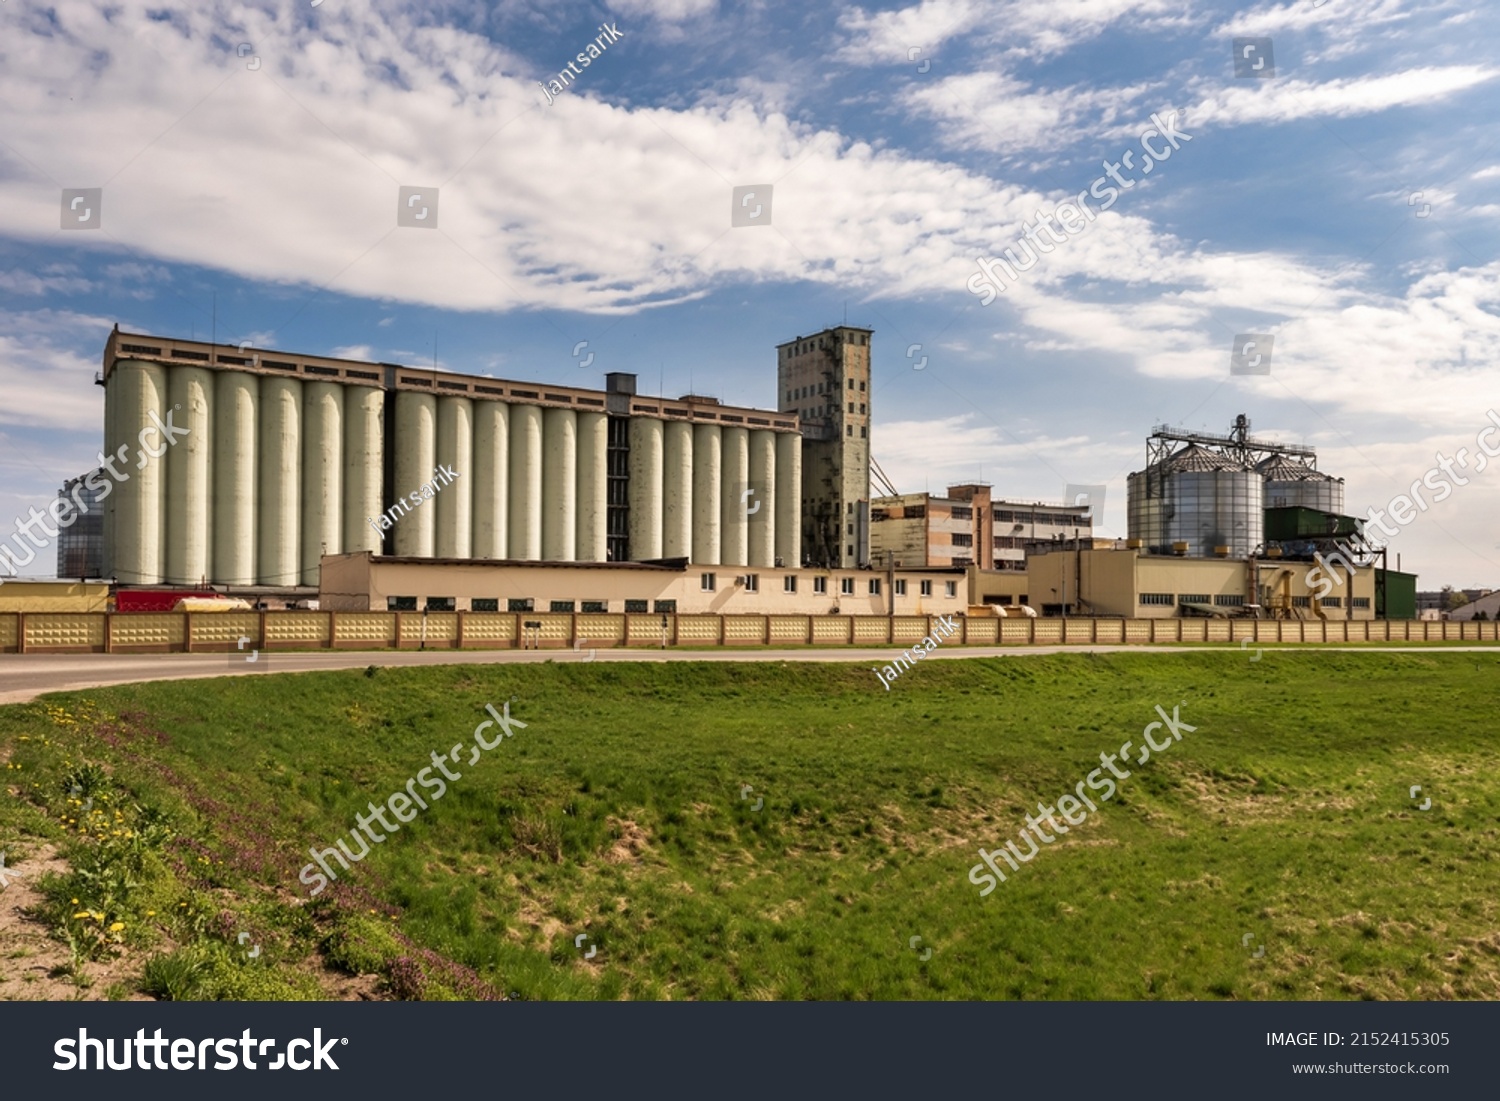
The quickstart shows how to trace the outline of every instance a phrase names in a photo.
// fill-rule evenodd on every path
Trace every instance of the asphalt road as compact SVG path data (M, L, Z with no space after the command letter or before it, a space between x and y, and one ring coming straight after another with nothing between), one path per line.
M871 648L660 650L639 649L561 650L310 651L262 654L251 664L240 653L120 655L116 654L0 654L0 704L27 702L45 693L141 682L354 669L370 666L391 667L474 664L685 661L714 662L836 662L884 666L901 650L890 645ZM1088 652L1173 654L1240 650L1239 645L1073 645L1061 646L956 647L931 653L929 661ZM1262 647L1271 654L1313 654L1327 651L1421 653L1497 653L1496 644L1467 646L1291 645Z

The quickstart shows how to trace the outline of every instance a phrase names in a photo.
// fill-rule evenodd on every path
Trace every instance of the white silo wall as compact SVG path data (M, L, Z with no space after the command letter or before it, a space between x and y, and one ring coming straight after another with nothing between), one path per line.
M664 436L663 507L664 526L663 558L691 558L693 549L693 426L687 422L671 421L666 423Z
M167 464L167 484L165 520L165 577L172 584L197 585L207 580L211 571L212 501L212 431L215 385L214 373L203 367L173 367L168 377L168 403L174 428L189 430L172 444L163 459ZM159 448L164 440L153 445Z
M607 558L607 519L608 497L607 463L608 421L607 414L592 412L579 412L577 418L578 441L577 454L577 530L576 556L579 562L604 562Z
M321 555L343 553L343 388L340 384L320 381L305 381L303 396L303 439L300 582L304 586L319 585Z
M722 429L721 520L721 564L728 566L748 565L748 524L746 510L752 505L743 496L749 485L749 459L748 432L745 428L730 427Z
M722 441L721 429L716 425L696 425L694 429L693 514L693 537L691 559L694 564L715 565L721 563L721 501L723 496L721 487Z
M775 553L787 567L795 568L801 566L801 437L796 432L777 433L776 444Z
M167 375L163 367L138 361L117 361L115 368L120 396L117 425L119 444L126 446L125 459L115 466L129 477L117 484L114 492L119 495L115 526L116 548L116 578L125 585L161 583L164 570L163 519L166 485L164 457L154 458L142 451L140 436L144 428L154 424L149 413L162 417L167 407ZM157 451L163 446L152 432L146 437Z
M438 476L439 485L454 475L458 476L438 492L436 501L436 552L439 557L469 558L472 552L473 403L469 398L445 395L438 399L437 464L453 472Z
M511 406L510 421L510 454L508 518L509 544L509 558L517 560L536 561L541 559L542 543L542 449L543 437L542 408L530 405Z
M345 553L364 551L382 555L391 545L391 532L385 532L385 540L370 521L378 525L383 508L384 392L376 387L349 385L342 387L343 407L343 519L342 546Z
M572 409L548 408L544 413L543 452L543 559L550 561L574 561L576 556L577 514L577 416Z
M747 504L748 542L748 565L762 567L773 567L775 558L776 456L775 432L757 429L749 431L749 485L755 492Z
M215 380L214 438L213 551L213 578L216 583L228 585L254 585L257 580L257 470L260 376L244 371L220 371Z
M656 559L662 557L663 505L663 422L659 419L636 416L630 419L629 424L628 539L630 560Z
M296 586L301 578L300 551L301 380L265 376L261 381L258 450L258 532L257 584L269 586Z
M117 480L105 469L104 480L109 489L109 495L98 505L103 511L102 575L106 578L114 576L114 513L116 502L115 492L118 487ZM117 447L115 423L118 403L117 372L111 370L105 384L104 439L102 454L105 459L113 456Z
M436 397L431 394L403 390L397 392L395 403L395 421L394 504L401 504L395 515L391 541L395 555L433 557L435 546L436 513L431 498L424 499L419 490L433 479L436 462Z
M475 558L504 559L508 556L509 432L509 406L499 401L480 400L475 402L473 442L473 473L471 481L473 534L472 553Z

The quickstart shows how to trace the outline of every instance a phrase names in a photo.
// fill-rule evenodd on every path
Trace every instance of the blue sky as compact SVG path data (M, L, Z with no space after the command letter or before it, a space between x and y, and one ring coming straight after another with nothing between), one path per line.
M1479 433L1500 403L1500 69L1494 59L1500 11L1454 2L1332 0L1250 5L1118 0L791 6L700 0L415 5L350 1L170 4L8 1L0 23L0 517L42 505L100 449L103 392L92 384L109 327L413 363L478 374L601 386L604 370L637 371L643 392L707 392L733 403L774 406L774 344L843 320L875 329L872 453L903 492L983 477L1003 495L1059 500L1066 482L1109 485L1103 530L1124 535L1124 475L1142 465L1145 437L1157 422L1221 431L1242 411L1258 433L1318 446L1321 468L1344 477L1351 512L1381 506ZM985 306L966 287L978 259L1014 246L1025 221L1084 190L1171 111L1189 140ZM1500 463L1414 519L1391 544L1427 588L1500 584ZM623 34L550 106L539 89L610 23ZM1276 336L1269 376L1230 376L1231 342L1248 331ZM62 188L103 188L99 230L60 230ZM771 224L730 228L733 187L773 184ZM396 226L399 187L439 190L435 229ZM1236 77L1234 38L1270 38L1275 76ZM571 353L584 339L595 360L584 370Z

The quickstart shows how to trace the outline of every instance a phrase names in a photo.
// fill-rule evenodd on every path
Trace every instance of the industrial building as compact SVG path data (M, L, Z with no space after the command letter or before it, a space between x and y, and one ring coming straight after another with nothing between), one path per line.
M1072 506L1038 501L992 500L990 485L973 483L948 487L946 497L925 493L886 495L871 501L871 559L878 566L891 559L897 566L956 567L975 566L983 570L1026 570L1028 543L1091 538L1093 528L1088 505Z
M106 493L103 468L65 481L57 498L78 504L70 511L77 512L69 524L59 524L56 542L58 578L103 578L105 553L104 518L107 507L102 503Z
M633 374L609 374L605 391L482 378L439 371L123 333L115 330L104 349L105 456L133 455L133 441L158 418L188 432L115 486L105 513L103 574L126 584L218 585L233 590L309 591L318 585L321 557L365 551L391 556L594 563L686 558L707 566L768 568L808 557L810 545L828 546L834 512L850 518L844 563L867 558L867 538L852 534L861 503L860 454L867 470L869 330L840 329L798 342L808 350L778 357L787 394L794 376L847 390L860 413L823 414L812 453L815 488L803 493L804 440L797 414L725 406L697 395L675 400L637 396ZM804 545L803 507L811 509L822 533ZM837 369L814 368L829 356Z

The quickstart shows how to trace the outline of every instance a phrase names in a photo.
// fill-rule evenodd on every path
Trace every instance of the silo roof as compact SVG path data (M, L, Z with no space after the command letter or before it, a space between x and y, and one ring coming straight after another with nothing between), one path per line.
M1272 455L1261 462L1256 469L1267 481L1282 482L1309 481L1331 481L1340 480L1284 455Z
M1216 471L1242 471L1242 467L1232 459L1218 452L1213 451L1196 444L1188 444L1162 461L1159 467L1162 473Z

